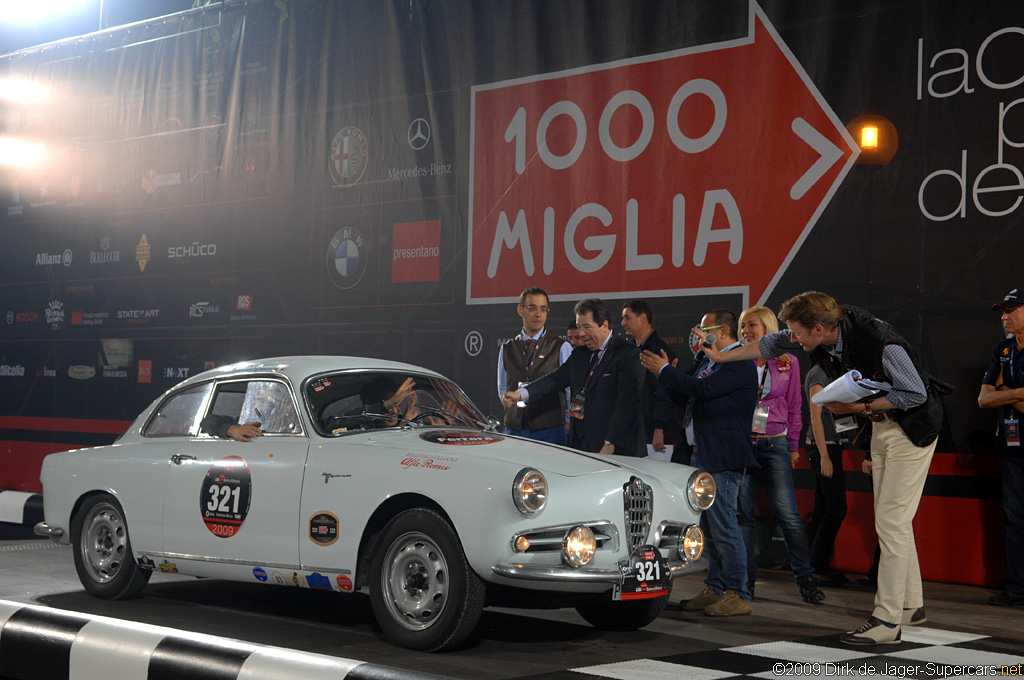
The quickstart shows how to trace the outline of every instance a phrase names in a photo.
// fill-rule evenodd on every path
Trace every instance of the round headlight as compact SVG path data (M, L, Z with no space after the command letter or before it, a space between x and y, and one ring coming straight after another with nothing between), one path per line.
M702 554L704 545L704 538L701 529L696 525L690 525L682 535L678 547L678 554L681 560L685 562L692 562L700 558Z
M535 469L525 468L516 477L513 488L513 499L518 510L523 514L529 516L539 512L545 507L548 488L545 476Z
M563 541L563 555L570 564L577 567L585 566L593 559L596 549L596 541L593 531L585 526L578 526L567 533Z
M697 471L691 477L688 486L688 499L693 509L697 511L704 511L711 507L715 499L716 493L716 487L714 479L710 473L702 471Z

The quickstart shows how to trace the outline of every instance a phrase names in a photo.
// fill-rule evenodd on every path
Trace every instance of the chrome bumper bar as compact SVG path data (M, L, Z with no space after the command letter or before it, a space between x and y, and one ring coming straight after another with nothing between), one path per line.
M571 568L567 566L512 564L497 564L492 566L492 571L499 576L521 580L557 582L590 583L602 583L615 584L623 582L623 572L619 569L607 569ZM686 563L679 561L669 561L669 567L673 577L707 570L706 558L702 557L694 562Z
M33 530L36 535L49 538L52 540L56 540L60 538L64 535L64 530L59 527L51 526L44 522L39 522L34 526Z

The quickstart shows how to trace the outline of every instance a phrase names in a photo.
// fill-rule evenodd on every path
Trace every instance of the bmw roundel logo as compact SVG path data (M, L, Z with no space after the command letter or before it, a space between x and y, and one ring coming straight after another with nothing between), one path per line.
M345 227L338 230L329 242L327 250L327 269L332 283L342 289L350 289L357 285L365 272L368 260L368 245L359 229L351 227Z

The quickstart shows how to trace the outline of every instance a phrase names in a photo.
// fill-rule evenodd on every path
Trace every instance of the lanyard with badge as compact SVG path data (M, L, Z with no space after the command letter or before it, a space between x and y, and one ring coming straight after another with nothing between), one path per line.
M582 420L584 416L584 407L586 394L591 378L600 362L599 355L599 351L595 351L592 357L590 370L586 380L582 389L577 392L572 398L569 408L569 416L576 419Z
M1003 428L1006 445L1009 447L1020 447L1020 421L1016 412L1011 408L1007 409L1008 415L1003 420ZM1011 351L1010 360L1010 376L1014 385L1018 384L1018 379L1020 372L1017 366L1017 350L1015 346Z
M536 339L524 338L523 358L525 367L524 371L524 375L528 377L533 366L538 356L542 335ZM520 390L526 386L528 382L518 381L518 387ZM527 404L521 400L516 405L521 408L526 408Z
M769 407L762 404L765 382L768 376L770 369L767 361L763 367L757 398L757 405L753 413L752 432L755 434L765 434L767 430L767 426L769 411Z

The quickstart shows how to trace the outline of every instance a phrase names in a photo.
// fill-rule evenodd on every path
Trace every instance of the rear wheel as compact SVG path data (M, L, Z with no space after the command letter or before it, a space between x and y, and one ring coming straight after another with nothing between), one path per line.
M668 596L649 599L623 602L610 600L576 607L578 613L588 622L599 629L610 631L626 631L635 630L645 626L654 621L664 610L668 601Z
M115 498L108 494L101 494L86 499L70 524L75 566L80 580L86 590L92 595L106 599L126 599L138 596L149 580L151 572L140 568L134 558L132 551L123 509Z
M468 563L457 535L445 519L435 511L419 508L401 513L386 526L372 562L371 601L376 620L388 637L400 646L425 651L446 651L463 643L476 627L484 605L485 587Z

